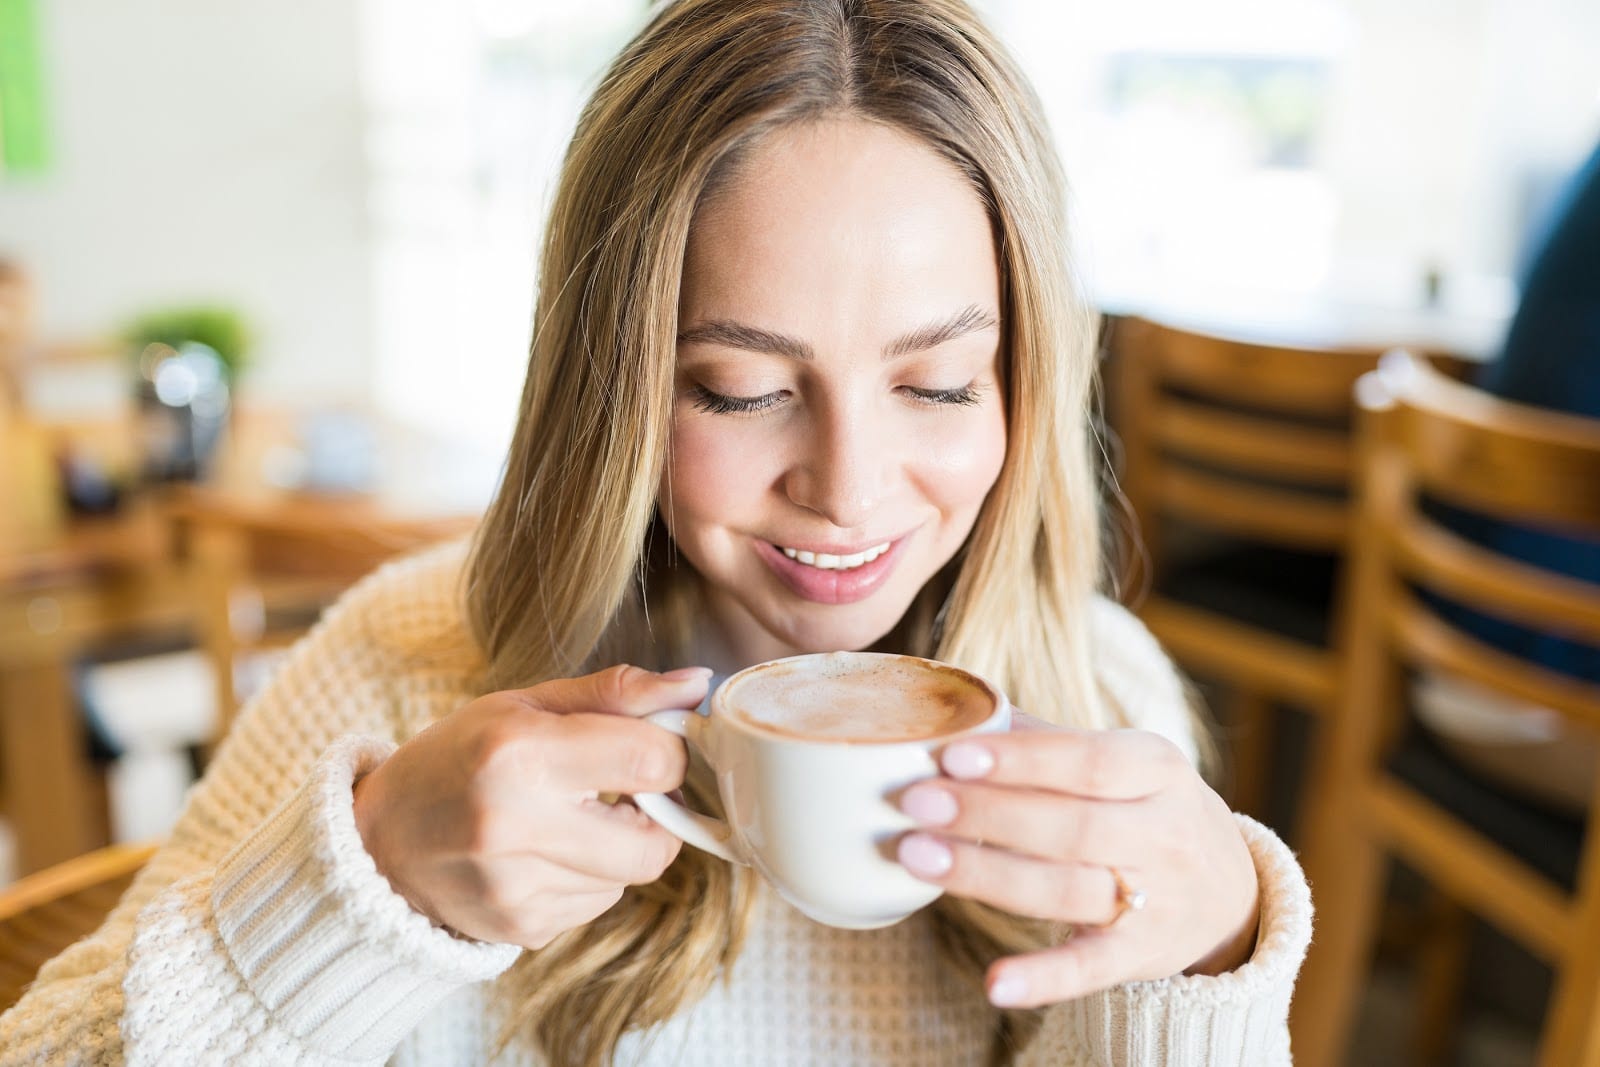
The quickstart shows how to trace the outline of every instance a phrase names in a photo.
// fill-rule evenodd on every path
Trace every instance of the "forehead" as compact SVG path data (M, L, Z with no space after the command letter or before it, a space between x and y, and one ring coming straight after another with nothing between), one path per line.
M765 310L780 318L807 308L812 319L845 306L888 302L909 315L928 307L948 314L951 301L998 308L998 275L989 217L977 193L955 166L908 133L860 119L834 119L783 128L753 146L725 187L703 205L692 227L685 261L684 312L710 314Z

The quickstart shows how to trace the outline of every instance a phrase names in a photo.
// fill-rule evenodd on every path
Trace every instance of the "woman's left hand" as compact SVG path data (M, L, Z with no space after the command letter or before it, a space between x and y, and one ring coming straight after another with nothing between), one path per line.
M943 776L912 785L900 797L900 808L926 828L901 838L898 858L912 873L958 896L980 901L1014 914L1072 924L1075 933L1059 947L994 962L985 983L992 1002L1003 1007L1030 1007L1069 1000L1122 983L1189 973L1221 974L1246 962L1253 950L1259 915L1259 890L1253 859L1230 810L1174 745L1157 734L1135 730L1098 731L1050 728L982 736L953 743L941 752Z

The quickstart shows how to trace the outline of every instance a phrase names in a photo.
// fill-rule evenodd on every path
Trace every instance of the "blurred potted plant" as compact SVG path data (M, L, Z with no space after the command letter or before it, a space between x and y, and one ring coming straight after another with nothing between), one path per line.
M228 419L233 391L249 356L250 331L242 313L224 306L195 306L154 310L137 317L123 334L137 362L136 383L146 478L157 481L192 480L204 474Z

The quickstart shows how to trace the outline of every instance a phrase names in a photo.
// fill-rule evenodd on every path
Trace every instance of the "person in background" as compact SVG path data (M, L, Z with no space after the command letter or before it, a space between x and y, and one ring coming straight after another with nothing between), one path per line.
M100 931L53 962L0 1026L0 1062L351 1064L950 1064L1278 1065L1289 1063L1287 1007L1310 934L1310 894L1296 860L1270 831L1229 811L1195 766L1202 741L1176 671L1136 618L1104 597L1090 412L1096 326L1068 269L1063 183L1037 99L1002 46L961 0L681 0L659 6L600 82L571 142L546 230L527 382L503 483L475 539L387 567L348 594L242 714L165 844ZM886 930L847 932L809 923L749 872L679 843L618 795L683 789L715 812L715 784L688 766L681 740L638 716L702 703L712 676L793 653L867 648L935 656L992 680L1047 727L954 746L941 773L897 798L919 827L895 843L899 863L947 892L935 905Z
M1564 190L1536 247L1502 351L1484 370L1478 383L1488 392L1518 403L1600 419L1600 148L1598 144ZM1568 730L1554 711L1515 704L1467 681L1430 673L1417 686L1419 715L1460 759L1495 780L1566 812L1579 813L1588 810L1599 749L1589 735ZM1551 530L1531 528L1449 508L1439 508L1441 518L1462 536L1532 565L1600 584L1600 543ZM1472 637L1561 673L1600 684L1600 648L1450 604L1447 614Z

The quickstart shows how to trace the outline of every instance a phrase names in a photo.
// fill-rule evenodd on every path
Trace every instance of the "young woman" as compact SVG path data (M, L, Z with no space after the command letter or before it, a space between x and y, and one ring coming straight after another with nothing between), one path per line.
M1095 593L1102 567L1088 413L1095 326L1067 270L1061 181L1035 99L1003 50L960 0L684 0L664 6L613 66L580 119L548 225L527 386L503 486L475 540L388 567L345 598L238 723L165 846L102 930L55 961L0 1028L7 1056L141 1062L518 1063L1226 1064L1287 1062L1286 1007L1309 934L1309 894L1293 858L1267 830L1231 814L1195 771L1197 737L1175 672L1137 621ZM794 652L872 647L932 655L988 676L1045 727L948 749L942 776L908 790L899 803L925 827L898 843L906 868L948 890L937 905L888 930L851 934L806 922L746 872L678 843L615 795L684 787L697 805L716 802L677 739L636 716L702 702L712 674Z

